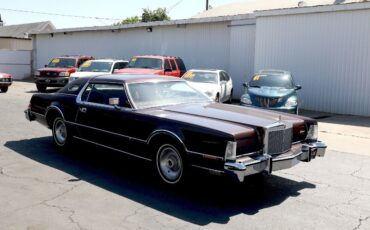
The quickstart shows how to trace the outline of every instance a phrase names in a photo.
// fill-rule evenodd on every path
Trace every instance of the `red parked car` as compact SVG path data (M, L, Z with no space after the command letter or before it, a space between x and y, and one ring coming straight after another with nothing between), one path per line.
M186 71L186 67L182 59L178 57L168 56L155 56L148 55L144 56L134 56L130 61L127 68L115 71L115 73L120 74L143 74L164 75L177 77L181 77Z
M37 87L38 91L42 92L46 91L46 87L63 87L68 83L70 75L76 71L80 65L84 63L85 61L95 59L91 56L63 56L57 57L52 59L48 65L45 65L45 68L39 69L34 73L35 82Z
M0 73L0 91L5 93L6 92L8 91L8 87L12 84L12 79L10 74L4 73Z

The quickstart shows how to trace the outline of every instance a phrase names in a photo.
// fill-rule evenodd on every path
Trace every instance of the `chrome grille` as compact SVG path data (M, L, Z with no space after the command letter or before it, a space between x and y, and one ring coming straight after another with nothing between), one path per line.
M266 130L266 134L264 140L264 152L271 155L276 154L283 153L291 149L292 142L293 138L293 131L292 126L288 124L288 126L280 123L279 125L267 128Z
M40 74L41 77L58 77L59 75L59 73L57 72L46 71L42 71Z
M256 101L258 102L260 107L266 107L264 108L273 107L280 101L280 98L274 98L260 97L256 97Z

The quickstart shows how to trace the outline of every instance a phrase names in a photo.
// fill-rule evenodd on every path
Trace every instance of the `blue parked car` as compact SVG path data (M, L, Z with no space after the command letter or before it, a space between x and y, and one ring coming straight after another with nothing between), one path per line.
M276 111L286 112L296 114L298 114L298 100L297 91L303 88L299 85L295 85L293 78L290 72L281 70L262 70L253 75L253 76L249 82L242 85L245 87L245 93L241 97L241 105L248 106L259 107Z

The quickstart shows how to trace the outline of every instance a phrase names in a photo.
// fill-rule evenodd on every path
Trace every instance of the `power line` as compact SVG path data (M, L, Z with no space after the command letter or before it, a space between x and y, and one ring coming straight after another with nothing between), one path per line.
M37 11L23 10L16 9L0 8L0 10L7 11L22 13L26 13L37 14L54 16L67 17L79 18L86 19L93 19L102 20L117 21L122 19L106 18L98 17L84 16L72 15L66 14L50 13Z
M179 0L179 1L175 3L175 4L168 8L168 12L170 12L171 11L181 3L183 2L183 0Z

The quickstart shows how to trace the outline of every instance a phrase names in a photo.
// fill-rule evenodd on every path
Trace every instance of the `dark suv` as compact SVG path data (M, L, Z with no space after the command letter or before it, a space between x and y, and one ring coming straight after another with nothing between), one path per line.
M45 65L45 68L39 69L34 73L34 77L37 88L39 92L45 92L47 87L63 87L68 83L70 75L76 71L80 65L84 63L85 61L95 59L91 56L63 56L57 57L52 59L48 65Z
M186 72L186 68L184 63L182 59L178 57L168 56L155 56L147 55L145 56L136 56L132 57L127 67L127 68L115 71L115 73L120 74L145 74L164 75L171 76L180 77Z

